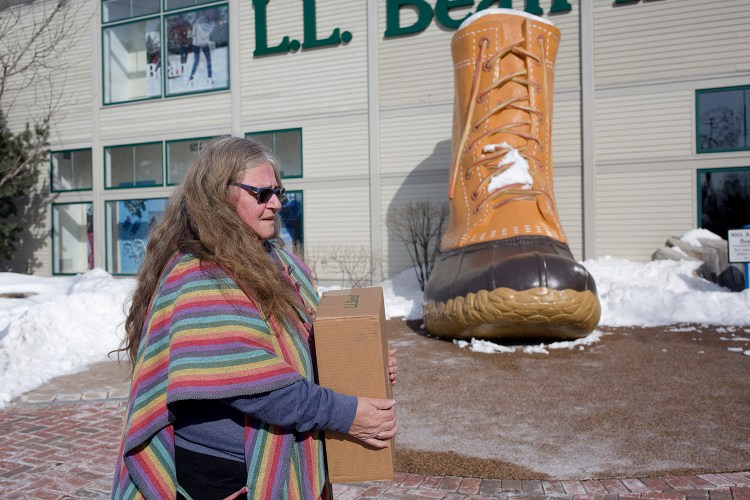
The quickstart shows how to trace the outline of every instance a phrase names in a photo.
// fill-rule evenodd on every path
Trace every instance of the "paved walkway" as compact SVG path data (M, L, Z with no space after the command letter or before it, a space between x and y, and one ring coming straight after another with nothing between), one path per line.
M20 499L108 498L115 458L126 403L127 389L123 370L114 363L100 363L83 373L59 378L18 398L12 405L0 411L0 499ZM704 474L692 476L571 481L502 480L446 476L427 476L397 472L393 481L334 485L336 499L374 498L389 499L416 499L420 498L454 500L465 499L523 498L614 499L642 498L659 499L750 499L750 472Z

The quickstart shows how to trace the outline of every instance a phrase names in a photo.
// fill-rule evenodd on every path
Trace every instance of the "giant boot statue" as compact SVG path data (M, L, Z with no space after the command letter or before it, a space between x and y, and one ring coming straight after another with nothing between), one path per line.
M551 129L554 65L560 31L546 19L510 9L485 9L466 20L454 35L452 43L455 83L451 168L449 188L450 220L440 243L440 250L425 290L424 325L429 332L440 337L461 338L565 339L585 336L597 326L601 312L593 277L572 256L558 216L554 194L551 152Z

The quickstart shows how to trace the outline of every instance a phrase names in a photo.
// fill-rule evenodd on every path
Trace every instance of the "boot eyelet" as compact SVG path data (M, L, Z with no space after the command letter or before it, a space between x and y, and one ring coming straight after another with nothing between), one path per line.
M482 65L483 67L483 71L487 72L491 72L493 70L492 66L489 64L489 60L488 62L486 62Z
M479 47L486 43L489 48L490 42L489 38L485 37L482 37L479 42Z
M471 198L471 200L476 200L478 195L477 194L476 192L472 192L470 196Z
M471 172L467 171L464 176L465 180L470 180L472 176Z
M476 101L481 104L484 100L484 95L485 94L481 93L477 95Z

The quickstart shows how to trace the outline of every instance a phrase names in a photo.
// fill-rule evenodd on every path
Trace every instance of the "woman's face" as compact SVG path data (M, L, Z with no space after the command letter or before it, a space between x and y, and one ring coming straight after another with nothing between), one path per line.
M228 188L234 191L236 211L245 223L249 226L264 240L273 237L275 232L275 215L281 208L281 202L275 194L265 203L258 203L256 196L237 186L231 186ZM276 188L278 185L273 167L268 163L264 163L256 168L245 170L238 182L259 188Z

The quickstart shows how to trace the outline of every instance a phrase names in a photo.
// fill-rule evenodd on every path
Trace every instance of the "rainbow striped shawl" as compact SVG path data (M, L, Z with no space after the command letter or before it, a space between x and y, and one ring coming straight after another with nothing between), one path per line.
M312 319L288 321L281 332L275 323L270 326L251 299L215 264L202 264L192 255L177 253L169 263L151 304L137 358L112 492L112 498L176 498L172 402L189 399L215 399L260 393L283 387L304 377L314 380L311 339L308 330ZM248 498L279 499L316 499L329 494L330 488L326 488L322 436L315 432L297 433L247 417L245 423L245 451L248 468ZM274 251L286 269L290 283L296 286L308 309L316 310L318 298L305 263L275 246Z

